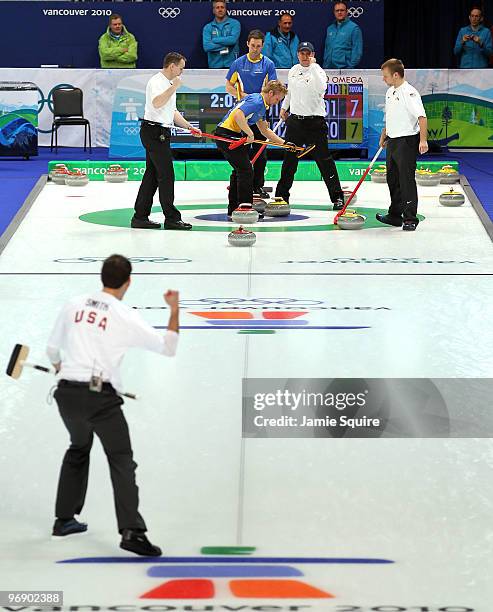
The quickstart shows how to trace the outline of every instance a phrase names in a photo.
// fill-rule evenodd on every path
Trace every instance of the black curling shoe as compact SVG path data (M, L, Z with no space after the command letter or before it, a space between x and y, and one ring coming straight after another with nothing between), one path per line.
M141 219L134 217L131 220L131 228L146 229L160 229L161 225L160 223L155 222L148 219Z
M391 216L387 214L377 213L376 218L379 222L397 227L401 227L402 225L402 220L399 219L395 217L391 217Z
M122 534L122 539L120 544L120 548L142 556L161 556L162 552L160 548L152 544L147 538L143 532L129 529L123 529Z
M56 519L53 528L52 535L56 537L62 537L70 535L82 533L86 531L88 527L86 523L82 523L78 521L74 518L66 520L60 519Z

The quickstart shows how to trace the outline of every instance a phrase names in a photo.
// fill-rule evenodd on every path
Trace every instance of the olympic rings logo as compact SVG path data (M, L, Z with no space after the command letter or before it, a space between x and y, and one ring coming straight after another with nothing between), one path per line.
M173 8L167 7L165 8L163 7L159 9L159 14L164 18L175 18L180 14L181 10L180 8Z
M364 12L364 9L361 7L350 7L348 10L348 15L353 18L357 18L361 16Z
M138 127L129 127L127 126L123 128L124 133L127 135L135 135L139 134L140 130L140 128Z

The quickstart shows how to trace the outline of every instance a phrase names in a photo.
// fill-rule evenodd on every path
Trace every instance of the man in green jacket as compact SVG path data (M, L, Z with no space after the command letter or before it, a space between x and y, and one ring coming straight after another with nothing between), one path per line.
M109 16L109 26L107 30L99 39L99 51L102 68L135 68L137 57L137 42L134 36L124 27L122 19L119 14L114 13Z

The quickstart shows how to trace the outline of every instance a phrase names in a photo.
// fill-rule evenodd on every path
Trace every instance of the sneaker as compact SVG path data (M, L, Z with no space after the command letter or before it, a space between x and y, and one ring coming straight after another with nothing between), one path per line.
M146 229L160 229L161 225L160 223L155 222L148 219L141 219L133 217L131 221L131 228Z
M179 221L171 222L167 222L165 221L164 225L164 229L173 230L190 230L192 229L192 225L188 223L183 222L182 220L177 220Z
M415 231L417 227L417 222L413 221L404 221L402 228L405 231Z
M376 219L382 223L393 226L400 227L402 226L402 220L398 218L394 217L391 217L391 216L387 214L377 213L376 215Z
M78 521L74 518L68 520L56 519L53 527L52 536L62 537L74 534L82 533L86 531L88 526L86 523L82 523Z
M335 211L342 210L344 206L344 199L342 198L338 198L333 204L333 210Z
M134 553L138 555L147 556L161 556L162 552L160 548L150 543L144 533L129 529L123 529L122 534L122 539L120 543L120 548Z

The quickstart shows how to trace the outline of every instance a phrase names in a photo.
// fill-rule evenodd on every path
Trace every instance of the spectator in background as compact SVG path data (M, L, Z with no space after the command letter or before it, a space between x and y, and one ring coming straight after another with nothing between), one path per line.
M486 27L482 25L483 19L483 15L480 8L474 7L470 12L469 17L470 25L460 29L456 40L454 49L454 53L459 59L459 67L464 69L473 68L487 68L489 59L493 52L492 34Z
M289 69L298 63L297 52L299 41L298 36L292 31L293 23L293 17L286 11L282 11L276 28L266 33L263 49L263 54L274 62L276 68L284 68Z
M104 34L100 37L98 45L102 68L135 68L137 59L137 42L135 38L125 27L120 14L112 13L109 18L109 26Z
M229 68L234 60L238 57L239 49L239 39L241 27L238 20L231 18L227 15L226 0L213 0L213 13L215 18L203 27L203 48L208 57L208 68Z
M348 5L344 2L335 2L334 7L335 22L330 25L327 30L324 53L323 67L332 69L355 68L357 67L361 59L363 51L363 42L361 28L348 17Z

